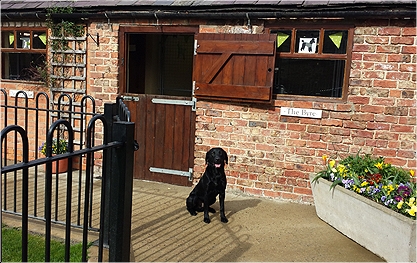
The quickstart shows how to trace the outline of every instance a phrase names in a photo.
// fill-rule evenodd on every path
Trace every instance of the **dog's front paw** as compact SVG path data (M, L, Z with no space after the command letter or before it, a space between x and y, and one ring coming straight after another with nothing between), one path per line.
M197 212L193 210L189 209L186 210L191 214L189 215L196 216L197 214Z
M226 223L228 222L228 219L225 217L221 217L221 222Z
M208 224L211 222L210 218L204 218L204 222Z

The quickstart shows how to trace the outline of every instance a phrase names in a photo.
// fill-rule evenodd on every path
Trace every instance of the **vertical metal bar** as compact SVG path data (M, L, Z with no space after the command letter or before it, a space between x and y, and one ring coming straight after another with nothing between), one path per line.
M70 247L71 219L71 214L72 208L71 210L72 202L72 157L69 157L68 160L67 181L67 185L66 187L67 191L66 202L66 221L65 228L66 226L65 239L65 260L66 262L70 262ZM72 153L74 149L73 148L74 135L72 126L71 126L70 122L64 120L63 124L66 125L68 133L68 152Z
M109 234L109 262L128 262L130 259L130 246L131 224L133 180L133 166L134 144L134 128L135 124L131 122L114 122L112 135L117 134L117 138L113 136L112 141L121 141L125 143L123 147L112 149L112 159L110 184L111 188L109 201L113 211L110 215Z
M23 168L22 189L22 238L21 242L22 248L22 262L28 262L28 167ZM21 127L16 125L11 125L4 128L1 132L1 141L3 142L9 132L13 131L16 138L18 133L19 133L22 140L23 160L24 163L28 163L29 150L29 146L27 134L25 130Z
M38 149L39 127L39 110L40 112L39 103L39 98L44 95L46 102L46 116L47 126L49 123L48 117L49 107L49 99L48 95L44 92L41 92L36 95L35 108L35 155L35 159L38 159L38 153L39 153ZM38 186L38 166L35 166L34 185L34 216L37 216Z
M2 94L3 92L4 100L4 123L4 127L7 127L7 121L8 103L8 99L6 91L3 89L1 89ZM4 189L4 194L3 198L4 202L4 209L7 210L7 174L8 173L4 174L4 183L3 181ZM5 140L4 143L2 143L3 148L5 152L4 157L4 163L7 164L7 140Z
M18 99L20 94L24 95L25 101L25 126L27 129L27 115L28 101L28 97L25 91L19 91L16 93L15 102L15 125L19 125L18 120ZM17 171L14 171L14 207L13 211L17 213ZM17 144L18 144L17 133L18 132L15 132L14 149L18 149ZM14 163L18 163L18 154L17 156L18 151L14 151Z
M102 121L104 130L103 133L104 135L103 144L108 144L108 130L105 117L102 115L97 115L92 118L89 122L87 129L86 136L86 144L87 148L91 148L93 145L92 141L94 141L94 129L96 120L100 119ZM99 241L99 262L103 261L102 260L102 254L103 242L102 237L103 229L102 224L104 220L105 208L104 201L105 203L105 197L104 184L105 177L103 177L101 196L100 224ZM87 206L84 206L83 238L82 261L87 261L87 245L88 241L87 234L88 234L89 210ZM92 201L88 192L90 189L89 180L92 175L90 172L92 170L88 169L86 171L85 200L85 204L91 203ZM87 153L87 168L93 165L93 153ZM104 171L102 175L105 175ZM90 218L91 216L91 210L90 212Z
M67 98L68 102L68 108L69 110L67 111L69 116L68 119L69 123L70 123L71 117L70 109L72 109L72 99L68 94L62 93L58 98L57 104L58 110L58 121L62 119L61 117L61 113L65 113L65 110L61 104L63 101L65 96ZM55 220L58 221L59 209L59 193L58 195L59 189L59 178L58 174L59 166L59 162L57 162L56 165L56 171L52 171L56 173L55 182ZM61 134L66 130L60 127L62 126L58 126L57 129L58 134L57 135L57 140L61 139Z
M110 184L112 152L110 149L107 153L106 159L104 159L103 167L105 167L106 174L104 174L105 179L102 183L102 192L104 188L104 194L106 198L105 202L102 202L102 209L100 213L100 217L104 220L100 226L100 234L103 236L100 238L105 246L109 246L109 219L110 213L104 213L104 211L110 211L110 204L109 200L110 196ZM107 125L107 135L110 141L113 137L113 125L114 117L117 113L118 108L116 103L106 103L104 106L104 115Z

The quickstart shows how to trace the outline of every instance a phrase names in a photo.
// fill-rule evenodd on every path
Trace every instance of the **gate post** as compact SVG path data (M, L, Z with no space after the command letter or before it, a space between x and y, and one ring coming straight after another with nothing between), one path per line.
M103 203L105 213L101 215L104 217L102 226L100 226L102 235L101 240L102 238L102 243L105 247L109 247L109 228L110 222L109 224L110 210L110 194L111 188L110 184L111 184L110 180L112 173L112 157L113 153L111 150L107 152L109 153L102 156L106 159L104 161L106 174L104 175L105 177L103 181L105 194L104 195L104 205ZM106 120L108 127L107 131L108 133L107 138L109 138L109 141L114 141L113 130L114 116L117 115L117 103L105 103L104 106L104 116Z
M123 146L118 148L111 149L111 157L110 178L106 178L110 181L110 191L109 202L110 210L106 210L109 215L109 254L109 262L129 262L130 257L131 237L132 193L133 195L133 172L134 150L134 130L135 124L132 122L113 122L112 134L111 141L125 142Z

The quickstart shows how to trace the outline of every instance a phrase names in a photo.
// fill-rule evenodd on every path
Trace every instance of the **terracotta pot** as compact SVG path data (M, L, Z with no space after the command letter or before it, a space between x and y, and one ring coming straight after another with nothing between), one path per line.
M68 168L68 158L67 158L52 162L52 172L53 174L58 173L62 173L67 172Z

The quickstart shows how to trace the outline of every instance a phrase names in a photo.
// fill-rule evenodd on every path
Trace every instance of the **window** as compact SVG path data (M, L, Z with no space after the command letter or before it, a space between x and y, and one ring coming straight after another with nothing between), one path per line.
M287 28L271 30L271 33L277 35L273 93L277 98L290 95L293 97L300 96L310 96L330 98L345 98L347 95L347 79L349 75L350 59L350 48L352 45L351 29L345 27L343 28Z
M18 29L2 28L1 33L1 50L2 70L1 74L2 79L37 81L41 81L41 74L39 69L45 65L46 59L46 46L47 36L46 29L26 29L20 28Z

